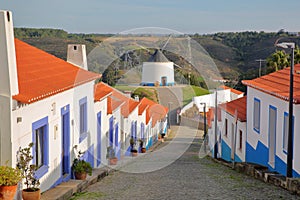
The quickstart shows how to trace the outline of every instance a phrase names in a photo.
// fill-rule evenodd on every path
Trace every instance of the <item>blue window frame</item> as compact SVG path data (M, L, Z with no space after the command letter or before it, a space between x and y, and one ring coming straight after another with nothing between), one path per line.
M283 131L283 152L286 153L287 153L288 143L288 139L289 123L289 114L286 112L284 112L284 116ZM292 138L294 135L294 117L293 115L292 122Z
M83 141L87 136L87 132L88 128L87 123L88 123L87 114L87 97L85 97L79 100L79 129L80 135L79 142Z
M260 100L256 98L254 98L253 113L253 127L254 131L257 131L255 132L260 133L260 111L261 113L260 109L261 105L260 107Z
M35 164L38 168L38 169L35 174L35 178L39 179L43 176L48 172L49 164L49 132L48 117L45 117L33 123L32 124L32 137L33 145L32 149L33 159L33 164Z

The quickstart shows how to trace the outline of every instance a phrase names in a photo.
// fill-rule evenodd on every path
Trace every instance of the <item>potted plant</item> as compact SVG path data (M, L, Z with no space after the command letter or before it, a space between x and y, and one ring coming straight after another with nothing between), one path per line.
M116 156L115 157L115 152L112 146L108 146L110 147L107 147L107 153L106 158L109 160L109 164L112 165L116 165L118 160Z
M22 179L22 174L21 170L17 168L13 168L8 166L0 166L0 199L4 199L11 200L14 198L17 188L18 184Z
M134 148L135 144L135 141L133 137L131 137L130 142L131 150L131 154L134 158L135 157L137 156L137 152L139 152Z
M92 167L90 163L85 161L86 160L81 159L81 158L84 153L80 151L79 152L77 158L76 157L73 161L72 168L76 179L79 180L85 180L87 176L87 174L91 176L92 174Z
M38 179L35 176L35 171L37 170L37 166L33 164L31 164L32 162L33 157L30 152L32 147L33 147L33 143L29 143L28 147L22 148L20 146L17 156L17 168L21 170L24 180L25 178L24 183L26 186L26 188L22 190L22 198L25 200L36 199L40 199L41 195L40 189L39 187L40 183Z
M146 148L144 146L144 140L142 139L139 140L140 144L141 152L144 153L146 152Z

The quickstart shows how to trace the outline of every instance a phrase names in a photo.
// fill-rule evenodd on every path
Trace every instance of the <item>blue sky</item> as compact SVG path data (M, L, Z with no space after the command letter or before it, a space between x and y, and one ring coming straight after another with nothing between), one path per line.
M172 29L184 33L198 33L203 34L208 33L234 31L277 31L282 28L288 31L300 31L300 1L298 0L234 0L170 0L132 0L128 1L116 0L53 0L49 1L43 0L3 0L0 5L0 10L11 10L13 13L15 27L54 28L59 28L74 33L117 33L135 28L148 27L159 27Z

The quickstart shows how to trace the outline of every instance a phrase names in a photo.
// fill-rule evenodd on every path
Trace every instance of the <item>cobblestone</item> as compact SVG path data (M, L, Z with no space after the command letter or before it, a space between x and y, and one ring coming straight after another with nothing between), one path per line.
M299 196L294 195L287 191L281 188L261 181L237 172L223 165L216 163L210 157L200 158L198 156L201 142L199 134L188 149L180 158L170 165L160 170L152 172L139 174L127 173L121 171L117 171L104 178L103 180L88 187L85 193L79 194L73 199L300 199ZM170 142L166 141L163 146Z

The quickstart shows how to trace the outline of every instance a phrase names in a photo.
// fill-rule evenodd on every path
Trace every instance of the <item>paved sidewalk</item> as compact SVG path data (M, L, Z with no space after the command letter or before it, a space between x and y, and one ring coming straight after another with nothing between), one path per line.
M77 200L92 199L176 199L265 199L299 199L299 197L290 193L283 189L263 182L235 171L223 165L218 164L212 159L208 157L203 158L199 158L199 150L202 142L200 133L198 134L187 150L181 157L171 164L163 168L156 171L144 173L129 173L122 171L116 171L112 176L108 176L101 181L89 186L85 191L76 195L77 196L73 198ZM166 140L158 149L163 149L170 141Z

